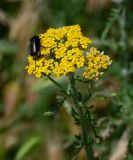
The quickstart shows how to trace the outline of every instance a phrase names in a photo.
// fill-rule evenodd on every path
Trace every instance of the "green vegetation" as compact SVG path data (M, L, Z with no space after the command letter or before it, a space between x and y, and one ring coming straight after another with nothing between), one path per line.
M64 97L58 88L46 78L38 79L26 73L25 68L27 63L28 45L29 39L34 35L43 33L50 27L58 27L79 24L85 36L91 38L95 47L109 55L113 61L111 65L102 78L95 82L91 88L92 96L88 93L84 98L84 102L86 102L87 110L84 117L89 124L89 118L91 118L92 127L87 132L92 133L93 129L96 134L96 138L91 134L88 138L86 143L90 146L93 153L93 158L97 160L133 160L133 81L133 11L133 4L132 0L109 0L103 1L99 0L95 1L91 0L7 0L1 0L0 3L0 89L0 160L69 160L73 159L82 160L87 160L86 154L82 147L80 132L80 127L78 127L79 120L79 116L75 110L70 107L74 105L72 99ZM80 93L85 93L85 90L90 87L88 82L82 83L82 80L77 78L76 87ZM54 79L59 84L65 87L68 83L68 79L64 77ZM67 94L71 90L72 84L67 89ZM72 113L74 118L70 117ZM79 152L78 156L74 155Z

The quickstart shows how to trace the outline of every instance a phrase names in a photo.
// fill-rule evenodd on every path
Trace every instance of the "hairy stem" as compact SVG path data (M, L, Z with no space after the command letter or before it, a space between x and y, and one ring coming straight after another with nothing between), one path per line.
M87 140L88 136L88 130L87 126L85 122L84 115L84 107L79 97L79 95L77 89L75 87L75 83L73 75L69 76L69 77L71 88L71 94L73 98L75 105L76 109L77 108L80 120L82 135L81 134L82 138L82 141L85 148L86 154L88 158L88 160L92 160L94 159L93 155L93 151L92 146L87 143L88 139Z

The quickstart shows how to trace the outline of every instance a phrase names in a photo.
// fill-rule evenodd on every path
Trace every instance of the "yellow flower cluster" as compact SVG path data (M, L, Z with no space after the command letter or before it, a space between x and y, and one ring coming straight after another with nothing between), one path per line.
M38 78L40 78L42 75L42 73L45 73L45 75L49 75L51 73L51 69L52 71L54 67L53 62L55 61L52 59L47 59L43 58L36 60L31 56L28 56L29 66L26 66L27 71L29 75L32 74L36 76Z
M102 71L108 68L107 67L111 65L112 61L111 59L110 61L110 57L106 55L104 55L104 52L101 52L96 49L97 48L91 47L89 50L88 55L87 53L85 60L86 58L85 63L85 73L84 71L83 75L85 78L98 80L98 77L102 75L103 75L104 72Z
M41 47L40 45L40 56L36 58L33 57L29 55L28 58L29 65L26 68L28 74L32 74L39 78L43 75L47 76L51 74L54 74L58 76L65 75L75 72L76 69L80 68L85 67L85 71L83 74L84 77L90 79L96 79L98 76L103 74L102 70L107 68L111 63L111 62L110 58L99 51L95 48L91 48L88 54L86 56L85 51L86 50L87 50L89 45L91 42L90 38L84 37L82 34L81 29L79 25L75 25L71 26L66 26L61 28L55 29L51 28L49 29L44 33L39 35Z

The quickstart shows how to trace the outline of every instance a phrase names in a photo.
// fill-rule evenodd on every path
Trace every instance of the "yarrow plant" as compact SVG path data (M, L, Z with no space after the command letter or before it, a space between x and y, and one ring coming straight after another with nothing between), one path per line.
M44 34L40 34L39 36L41 43L40 54L40 58L36 59L35 60L33 56L28 56L29 66L26 67L28 73L34 75L38 78L39 78L43 75L47 76L53 74L57 76L68 75L74 73L77 69L82 68L84 68L83 76L88 79L98 79L99 75L103 75L103 70L107 69L110 65L112 61L111 62L110 57L99 51L95 48L94 47L88 48L90 43L92 42L90 38L84 37L81 32L81 29L79 25L75 25L73 26L67 26L57 29L49 28Z
M89 160L94 160L93 149L91 143L90 143L93 138L90 133L89 129L91 129L94 135L94 137L98 137L95 131L95 127L92 123L91 119L90 112L85 105L85 103L91 96L90 92L83 96L77 89L75 84L77 80L84 82L88 82L90 87L91 82L99 79L99 77L103 75L105 70L111 65L112 61L108 55L105 55L103 51L101 53L96 47L89 47L92 42L90 38L83 36L81 29L79 25L75 25L71 26L67 26L60 28L56 29L52 28L48 29L45 33L39 35L40 43L40 50L39 56L35 57L30 55L28 57L28 66L25 67L29 75L34 75L38 78L44 77L44 76L48 78L61 89L65 97L69 96L73 98L75 105L71 110L72 111L72 115L77 123L77 124L81 126L81 135L78 141L79 141L76 153L78 153L85 146L86 153ZM59 76L63 75L67 76L69 80L68 89L64 89L61 85L52 78L52 75ZM82 71L80 79L76 78L75 74L78 69Z

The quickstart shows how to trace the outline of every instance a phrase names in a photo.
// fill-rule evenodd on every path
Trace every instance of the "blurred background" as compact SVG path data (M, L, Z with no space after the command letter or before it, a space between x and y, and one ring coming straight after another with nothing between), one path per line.
M101 144L94 144L94 154L97 159L106 160L133 160L133 133L132 129L133 121L133 0L0 0L0 160L71 160L74 154L74 139L72 135L78 135L81 131L75 124L70 115L70 111L71 101L68 99L60 108L56 100L60 95L58 88L48 81L44 79L40 79L27 75L25 68L27 63L28 47L28 40L34 35L45 32L50 27L59 27L67 25L79 24L85 36L91 37L95 46L109 54L113 60L113 64L105 74L105 76L98 81L95 86L95 95L92 99L91 102L94 107L92 110L97 119L96 124L99 129L99 133L102 138ZM86 160L84 151L81 151L78 158L80 160ZM78 87L82 92L87 87L79 82ZM65 77L56 80L65 85L66 80ZM54 116L52 111L54 111Z

